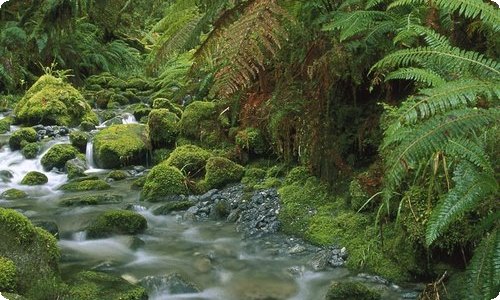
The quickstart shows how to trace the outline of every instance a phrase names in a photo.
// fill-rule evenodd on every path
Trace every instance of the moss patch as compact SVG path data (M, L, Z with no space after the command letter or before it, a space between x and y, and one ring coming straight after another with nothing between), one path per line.
M48 152L42 157L41 162L45 170L49 171L54 168L63 169L67 161L75 158L79 152L76 148L69 144L57 144L50 148Z
M0 256L0 291L9 291L11 292L15 290L16 284L16 280L17 272L16 267L13 261L4 257Z
M179 119L175 114L166 109L153 109L150 113L148 117L148 125L149 137L151 142L155 147L159 147L172 145L175 141L178 133L178 128L177 124Z
M144 125L136 124L128 124L124 125L114 125L100 131L94 138L94 155L97 165L102 168L111 169L129 165L146 163L149 150L149 144Z
M202 176L204 173L204 168L207 161L211 156L210 152L207 151L197 146L193 145L185 145L176 148L170 155L168 159L166 160L166 164L177 167L179 169L192 176Z
M12 188L5 191L0 195L0 199L1 198L8 200L13 200L25 198L28 196L25 192L17 189Z
M91 238L100 238L109 236L113 234L136 234L144 232L147 227L147 221L143 216L133 211L119 210L112 210L104 213L97 217L87 229L88 236Z
M3 134L9 131L10 130L10 126L12 122L12 119L9 117L5 117L7 118L0 119L0 134Z
M44 75L30 88L16 106L14 112L17 122L32 125L40 124L49 125L65 125L63 126L77 125L83 121L92 122L90 123L98 124L97 116L92 112L90 107L78 90L66 83L61 78L56 78L50 75Z
M65 184L60 187L61 190L68 191L80 191L101 190L106 190L111 188L109 184L102 180L93 177L87 178L84 177Z
M184 201L173 201L165 204L153 210L154 215L166 215L172 212L178 211L182 211L186 210L192 206L193 206L193 202L186 200Z
M24 146L21 151L23 155L26 159L32 159L36 158L40 150L40 144L35 142L36 143L30 143Z
M236 145L242 149L254 154L258 155L263 154L267 151L269 147L266 142L265 138L260 130L255 128L247 128L241 131L236 134L235 141Z
M35 130L32 128L21 128L13 133L9 139L9 145L12 151L13 150L18 150L22 148L27 144L31 143L36 142L37 138L37 134Z
M62 200L59 204L59 206L63 206L68 207L73 206L77 206L96 205L112 203L119 203L123 200L123 196L112 194L100 194L94 195L87 195L76 197L67 198Z
M32 186L37 185L42 185L47 183L48 181L48 177L44 174L36 171L32 171L27 173L24 177L21 182L22 185L28 185Z
M213 157L208 160L206 166L205 183L211 188L218 188L222 187L226 184L240 181L243 176L244 172L244 168L240 165L228 159L221 157Z
M221 132L221 127L219 123L217 109L214 102L196 101L186 107L182 115L179 125L180 134L185 137L201 142L210 146L214 146L218 144L223 140Z
M85 153L88 141L90 136L88 133L80 131L72 131L69 135L70 141L73 146L80 152Z
M185 177L177 168L170 166L165 163L162 163L151 169L146 178L141 196L141 199L152 202L159 201L163 199L167 199L172 196L188 193L185 184Z
M330 286L326 295L325 300L377 300L381 299L381 295L375 291L371 290L362 284L357 282L333 282Z
M111 179L116 181L120 181L125 179L129 176L127 172L122 170L112 170L106 177L106 179Z
M148 299L145 289L141 287L133 285L120 278L101 272L85 271L79 273L71 279L71 286L69 292L69 298L76 300L100 299L119 300L144 300Z

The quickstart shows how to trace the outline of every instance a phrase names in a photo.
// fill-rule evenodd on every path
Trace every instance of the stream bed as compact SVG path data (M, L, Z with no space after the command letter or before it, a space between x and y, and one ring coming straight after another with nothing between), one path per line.
M115 274L133 283L141 283L147 287L149 299L261 299L318 300L323 299L332 280L341 281L353 280L366 282L368 286L377 288L382 294L384 299L416 299L415 285L402 288L371 276L353 274L343 267L314 271L308 264L315 251L306 251L297 254L283 249L283 245L291 245L302 242L281 234L273 234L257 238L247 238L235 230L236 224L212 220L196 221L184 218L182 212L156 216L152 212L159 204L139 202L139 191L130 188L135 177L122 181L110 182L112 188L108 191L71 193L57 190L68 179L66 174L53 171L45 172L39 160L51 146L58 143L69 143L68 137L58 137L46 143L36 159L26 160L19 151L11 151L5 143L9 134L0 136L0 171L9 171L12 176L9 180L0 181L0 193L13 187L24 191L30 196L24 199L10 201L0 200L0 206L18 210L35 222L51 222L57 224L61 253L61 270L64 277L83 270L91 269ZM142 234L135 236L115 236L103 239L87 239L84 230L98 214L110 209L132 209L144 216L148 222L148 229ZM66 198L95 193L117 195L123 200L118 203L90 206L63 207L59 203ZM201 289L196 293L172 294L164 276L176 272ZM28 171L37 171L45 173L49 180L46 185L31 187L19 184L23 177ZM109 170L90 169L90 174L104 178ZM93 159L87 151L87 159ZM130 172L136 175L142 175L137 172Z

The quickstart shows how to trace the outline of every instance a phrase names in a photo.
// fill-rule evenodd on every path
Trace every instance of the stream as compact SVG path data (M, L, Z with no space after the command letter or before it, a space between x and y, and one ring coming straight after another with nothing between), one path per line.
M316 272L306 266L312 254L290 255L276 250L279 240L294 238L280 235L257 239L244 239L241 233L236 232L234 223L210 221L196 222L183 219L182 212L157 216L151 212L158 204L139 202L139 192L130 188L134 177L122 181L110 182L112 189L106 191L77 193L62 192L57 189L67 181L67 175L53 171L45 172L39 162L45 151L57 143L69 143L68 137L59 137L44 143L42 150L36 159L26 160L19 151L11 151L5 142L15 127L11 126L11 132L0 136L0 171L7 170L13 175L10 181L0 182L0 193L13 187L24 191L30 196L25 199L9 201L0 200L0 206L18 210L34 221L51 221L57 224L59 231L59 244L62 253L61 270L64 277L82 270L92 269L116 274L133 283L148 281L148 292L150 300L171 299L260 299L318 300L323 299L331 281L359 280L358 274L352 274L345 268L331 268L326 271ZM84 228L100 213L110 209L126 209L132 209L143 215L148 221L148 228L145 233L135 236L115 236L104 239L86 239ZM91 206L64 207L59 205L62 199L85 194L101 193L119 195L124 198L120 203ZM161 276L177 272L200 288L200 293L171 295ZM380 289L384 299L415 299L412 287L405 289L392 285L368 281L367 285ZM30 187L18 184L28 171L37 171L45 173L49 180L46 185ZM86 155L91 174L104 178L110 170L95 169L92 156L92 144L88 143ZM136 122L127 114L123 119L123 124Z

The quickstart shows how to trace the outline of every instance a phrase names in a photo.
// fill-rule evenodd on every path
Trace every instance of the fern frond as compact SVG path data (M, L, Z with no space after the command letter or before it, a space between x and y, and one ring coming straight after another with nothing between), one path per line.
M385 139L398 140L398 144L392 149L387 158L386 164L384 196L386 200L389 200L395 190L401 183L410 170L414 168L420 161L429 159L434 152L444 150L449 140L458 138L476 131L496 121L500 116L500 111L496 109L462 109L451 111L443 115L428 119L417 125L410 130L404 127L394 132L397 137L387 136L384 140L384 149L394 144L386 141Z
M500 30L500 13L498 9L480 0L433 0L432 3L441 9L445 9L451 12L457 12L467 18L473 19L479 17L481 21L490 26L496 31ZM389 5L389 9L401 6L422 4L426 1L420 0L397 0Z
M434 48L451 47L448 38L427 27L415 24L411 24L406 26L400 31L398 33L394 39L393 38L394 43L400 43L410 38L413 38L417 36L423 37L425 41L429 47Z
M335 13L332 17L333 21L323 27L323 31L327 31L340 30L340 41L344 41L365 31L372 28L377 23L384 20L388 20L391 15L381 11L364 11L358 10L353 12L339 12Z
M397 51L386 56L378 62L372 67L371 72L376 69L402 67L418 64L429 60L438 58L442 60L440 63L444 67L452 69L459 68L468 68L469 70L477 72L485 77L490 76L494 76L494 78L500 78L500 63L486 57L479 53L471 51L467 51L452 47L444 47L437 49L429 47L419 47L415 48L407 49Z
M365 9L370 10L368 9L372 9L388 1L384 0L368 0L366 4Z
M461 158L466 160L480 168L485 172L492 174L494 173L490 160L488 156L482 147L478 143L474 142L470 139L464 138L459 138L455 139L450 139L446 148L445 152L448 156Z
M477 172L473 166L467 162L462 162L457 167L453 179L455 183L455 187L450 190L445 197L433 210L428 222L426 229L426 235L425 237L427 246L431 245L448 227L451 223L457 220L467 212L476 207L486 198L498 191L498 184L492 173L486 172Z
M466 272L467 282L467 299L474 300L480 299L485 300L493 299L498 296L500 289L500 232L498 227L485 238L484 238L476 249Z
M418 68L402 68L390 73L385 77L385 81L397 79L411 80L414 81L424 83L429 86L438 86L444 84L445 80L438 74L433 71L428 69Z

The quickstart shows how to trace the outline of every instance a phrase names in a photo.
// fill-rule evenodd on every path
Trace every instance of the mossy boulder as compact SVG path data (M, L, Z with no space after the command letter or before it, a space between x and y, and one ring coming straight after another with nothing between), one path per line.
M185 184L185 178L181 171L175 167L167 165L166 163L161 163L151 169L146 178L141 195L141 199L148 201L155 202L163 200L168 200L180 194L186 194L188 191Z
M236 134L235 141L236 145L242 149L251 153L258 155L264 154L268 149L269 147L260 129L252 128L247 128L241 131Z
M9 117L5 117L7 118L0 119L0 134L3 134L9 131L10 131L10 126L12 122L12 119Z
M74 179L80 177L84 177L86 176L85 172L88 168L86 161L83 158L77 157L66 162L65 167L69 179Z
M15 290L17 273L16 267L13 261L7 258L0 256L0 291L6 292L11 292Z
M115 181L120 181L125 179L129 177L129 175L126 171L120 170L112 170L106 177L106 179L111 179Z
M167 215L172 212L178 211L182 211L186 210L195 204L191 201L187 200L182 200L180 201L172 201L165 204L153 210L154 215Z
M204 174L204 168L207 161L211 156L210 152L204 149L194 145L184 145L176 148L170 155L166 161L166 164L173 166L179 169L192 176L199 176Z
M98 216L87 229L88 238L101 238L116 234L132 235L144 232L147 228L147 220L141 215L133 211L121 210L110 210Z
M144 288L139 286L133 285L129 283L120 277L116 277L106 273L90 271L84 271L75 275L71 280L71 285L69 289L69 293L68 298L75 300L103 299L116 300L147 300L148 298L147 294Z
M37 141L37 135L36 131L32 128L30 127L26 127L28 128L22 128L14 132L9 139L9 145L12 151L13 150L18 150L22 148L26 145Z
M151 142L155 147L159 147L172 145L175 141L178 133L178 129L177 124L179 119L174 113L170 112L166 109L153 109L150 113L148 117L148 127L149 137Z
M149 144L145 126L140 124L125 124L121 125L114 125L100 131L94 138L94 156L97 166L108 169L118 168L122 166L146 163L149 150Z
M22 185L28 185L32 186L37 185L42 185L47 183L48 181L48 177L44 174L36 171L32 171L27 173L24 177L21 182Z
M58 266L58 262L60 255L56 240L51 234L44 230L35 226L23 215L13 210L0 208L0 256L10 260L14 263L17 271L16 282L16 292L23 294L36 282L43 280L45 278L52 277L59 274Z
M179 125L180 134L188 138L200 141L205 141L215 132L216 134L220 130L217 118L218 115L216 106L214 102L196 101L186 107L182 115Z
M210 188L220 188L229 183L237 182L241 180L244 174L244 168L240 165L226 158L220 157L213 157L208 159L206 167L205 181Z
M242 184L244 184L247 190L252 190L257 185L263 182L266 176L266 171L262 169L258 168L251 167L246 169L243 177L241 181Z
M119 203L123 200L122 196L114 194L93 194L91 195L86 195L74 197L66 198L59 202L59 206L67 207L76 206L99 205L104 204L115 203Z
M326 295L325 300L377 300L381 299L381 295L377 292L371 290L362 284L358 282L333 282L330 286Z
M87 143L90 137L88 133L80 131L72 131L69 135L70 141L71 143L79 152L84 153L86 152Z
M45 75L40 77L26 93L23 98L19 101L14 110L14 114L17 122L24 124L34 125L38 124L51 125L75 126L85 121L98 124L97 116L92 112L91 108L79 91L61 79L49 75Z
M111 188L111 186L103 180L94 178L87 179L83 178L83 180L78 180L70 182L65 184L60 187L60 190L67 191L78 192L76 191L106 190Z
M157 98L153 100L152 108L155 109L167 109L171 112L175 114L179 117L181 117L183 112L183 111L179 105L174 104L169 100L165 98Z
M54 168L63 169L67 161L75 158L79 152L76 148L69 144L58 144L53 146L52 146L42 158L41 163L45 170L49 171Z
M26 159L32 159L36 158L40 150L40 144L35 142L36 143L31 143L27 144L22 148L21 152Z
M5 191L1 194L0 193L0 198L2 198L6 200L13 200L22 199L28 197L28 195L23 191L16 189L12 188Z
M133 108L133 114L136 119L136 120L140 120L144 117L147 117L150 113L152 110L150 107L145 104L141 103L140 104L136 104Z

